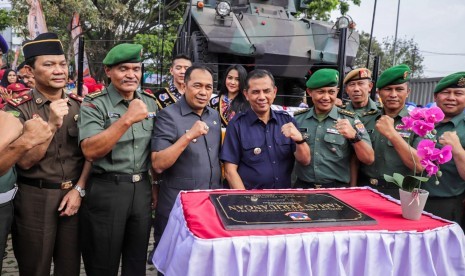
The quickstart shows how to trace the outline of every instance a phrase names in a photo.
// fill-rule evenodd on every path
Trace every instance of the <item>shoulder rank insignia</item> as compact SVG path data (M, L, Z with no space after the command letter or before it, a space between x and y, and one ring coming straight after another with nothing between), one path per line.
M68 93L68 97L73 99L79 102L82 102L84 98L80 96L73 93L70 93L69 95Z
M8 103L15 107L16 107L22 104L31 100L32 100L32 96L31 96L27 94L16 98L14 98L7 100Z
M143 94L147 96L156 100L155 94L154 96L152 93L148 93L147 91L143 90L142 93Z
M354 118L356 114L354 112L343 109L338 109L338 113Z
M103 91L99 91L94 93L87 94L86 97L86 98L93 99L106 94L107 93L105 88Z
M378 113L378 110L371 110L366 112L362 115L364 116L369 115L373 115Z
M304 109L296 111L293 113L294 116L302 114L310 110L310 108L304 108Z

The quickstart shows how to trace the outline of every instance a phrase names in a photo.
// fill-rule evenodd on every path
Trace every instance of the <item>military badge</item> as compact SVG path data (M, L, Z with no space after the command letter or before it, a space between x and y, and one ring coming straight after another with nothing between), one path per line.
M327 132L326 130L327 133L336 134L340 134L338 130L336 129L331 128L327 128Z
M108 115L109 118L119 118L122 116L118 113L109 112Z
M169 97L167 93L164 93L159 95L159 99L162 101L164 101L168 99L169 99Z
M411 133L409 132L398 132L402 138L407 139L410 137Z
M292 219L292 220L297 221L310 221L311 219L308 215L307 213L301 212L287 212L289 213L284 214Z
M6 112L11 114L15 117L19 117L20 116L20 112L19 111L9 110L11 111L6 111Z
M366 130L364 125L361 121L357 119L357 120L354 121L355 129L360 133L364 133Z
M367 70L360 70L359 73L359 78L368 78L368 74Z
M407 78L409 74L408 70L407 72L406 70L403 75L403 79L407 79Z
M465 78L463 77L459 79L457 83L457 86L461 87L465 87Z

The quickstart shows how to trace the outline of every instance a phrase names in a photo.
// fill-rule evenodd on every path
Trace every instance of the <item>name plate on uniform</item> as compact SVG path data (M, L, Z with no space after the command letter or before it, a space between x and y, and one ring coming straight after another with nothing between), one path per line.
M225 229L231 230L252 229L295 228L361 225L369 225L378 224L375 220L346 203L328 193L277 193L255 194L242 193L238 194L211 194L210 198L218 213Z

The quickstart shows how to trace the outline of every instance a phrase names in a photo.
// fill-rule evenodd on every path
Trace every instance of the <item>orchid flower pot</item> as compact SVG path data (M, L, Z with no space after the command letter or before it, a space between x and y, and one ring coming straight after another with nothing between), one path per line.
M428 191L421 189L416 189L412 192L406 191L399 188L400 199L402 211L402 216L407 219L412 220L419 220L424 209L429 193Z

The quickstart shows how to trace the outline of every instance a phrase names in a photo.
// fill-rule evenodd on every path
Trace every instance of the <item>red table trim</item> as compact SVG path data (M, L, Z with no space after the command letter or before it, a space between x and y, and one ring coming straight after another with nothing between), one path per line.
M352 189L329 189L307 190L261 190L245 191L233 190L211 191L186 191L181 192L181 201L184 215L188 228L196 237L204 239L222 238L240 236L259 236L293 234L313 232L356 231L387 231L391 232L400 231L411 231L422 232L449 225L452 223L423 214L420 220L413 221L402 218L401 213L401 208L399 204L390 200L378 193L366 188L354 188ZM378 221L378 225L344 226L338 226L315 228L287 228L267 229L245 230L226 230L223 226L209 197L210 193L252 193L314 193L323 192L328 193L347 203Z

